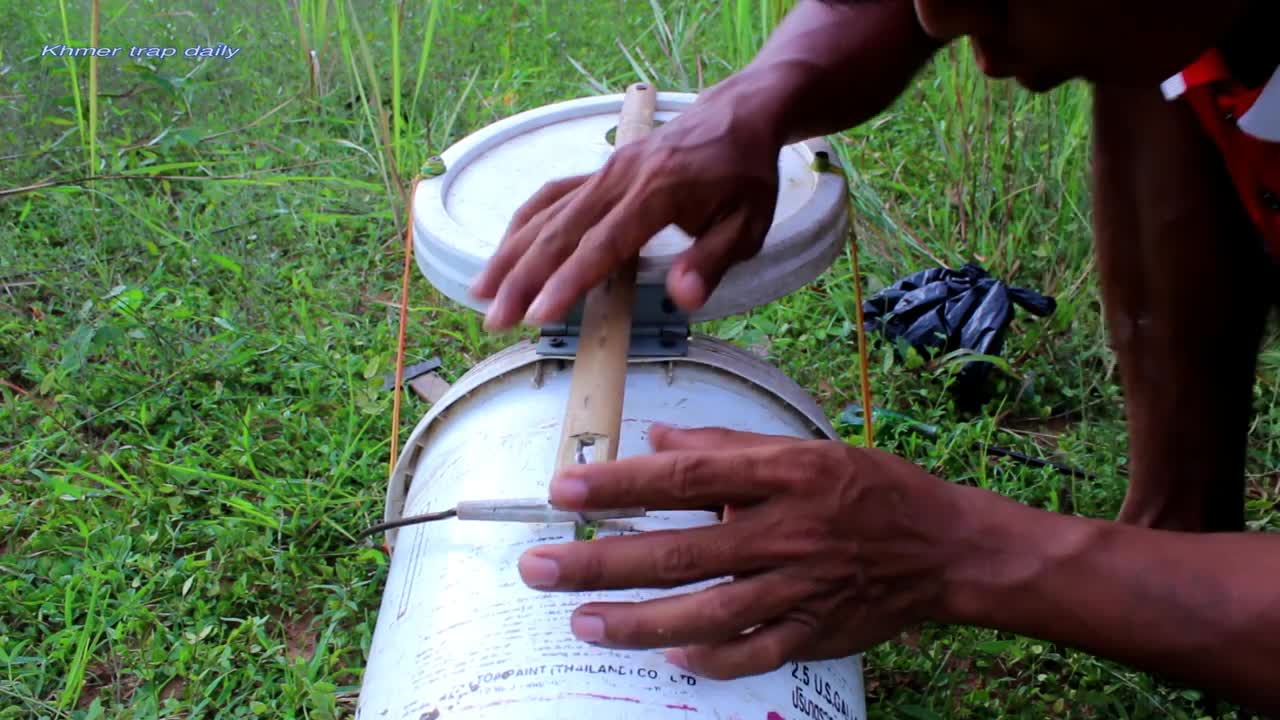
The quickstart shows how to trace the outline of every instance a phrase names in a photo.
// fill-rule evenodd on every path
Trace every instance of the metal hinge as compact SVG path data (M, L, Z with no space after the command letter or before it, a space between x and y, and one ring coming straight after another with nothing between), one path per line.
M686 355L690 330L688 315L672 302L661 285L641 285L636 287L632 321L632 329L628 353L628 357L674 357ZM582 306L580 301L570 312L563 322L542 326L536 352L540 355L556 357L571 357L577 354Z

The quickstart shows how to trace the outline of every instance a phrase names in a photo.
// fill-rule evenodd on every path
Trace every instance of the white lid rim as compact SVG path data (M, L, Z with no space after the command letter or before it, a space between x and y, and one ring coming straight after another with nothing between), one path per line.
M462 249L483 245L471 240L471 234L454 220L443 203L454 178L475 157L512 136L566 120L621 108L622 94L570 100L525 111L494 123L459 141L441 154L446 166L445 174L417 182L413 199L414 251L420 270L440 293L463 306L484 313L491 302L470 296L470 284L480 273L489 259ZM780 298L817 279L835 261L849 224L846 181L838 172L818 173L815 187L804 206L809 212L794 212L771 227L764 243L768 243L768 255L758 254L731 267L703 307L691 314L690 322L701 322L740 314ZM641 257L637 279L640 284L665 285L667 268L677 254ZM829 142L819 136L784 147L801 153L805 162L810 164L818 151L833 155ZM658 110L674 111L690 105L698 97L691 93L658 93ZM764 285L759 281L762 276L770 279Z
M509 137L560 122L612 110L620 113L624 97L623 93L572 99L530 109L502 119L490 124L459 140L440 154L446 169L456 164L462 166L474 155L481 154ZM659 92L657 96L655 112L678 112L686 109L693 104L697 97L697 93Z
M690 316L690 322L702 322L737 315L765 305L800 289L819 277L837 259L841 246L839 241L848 228L847 217L841 217L832 225L811 233L805 233L797 238L809 242L796 244L796 252L780 257L757 256L736 264L729 269L707 302ZM415 258L421 272L440 293L464 306L482 313L487 311L490 301L476 298L469 293L470 282L483 268L483 264L468 256L458 255L446 247L434 246L415 238ZM766 286L743 282L746 292L736 292L731 289L739 278L759 278L767 267L779 279ZM637 278L640 284L665 286L666 278L662 270L655 269ZM787 266L781 273L776 269L781 266Z

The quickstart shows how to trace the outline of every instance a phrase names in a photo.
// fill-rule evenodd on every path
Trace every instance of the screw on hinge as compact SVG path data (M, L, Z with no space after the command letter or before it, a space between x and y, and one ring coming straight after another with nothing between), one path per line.
M607 436L598 433L584 432L571 437L575 442L574 461L578 464L588 464L607 456L608 442Z
M557 336L553 336L548 339L549 345L553 347L563 347L565 344L565 338Z

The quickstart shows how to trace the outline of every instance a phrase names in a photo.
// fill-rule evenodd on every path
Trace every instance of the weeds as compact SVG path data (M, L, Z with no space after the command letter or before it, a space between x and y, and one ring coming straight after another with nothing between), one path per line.
M493 3L308 0L221 4L217 13L161 11L146 3L59 3L10 8L0 32L0 133L0 479L0 592L0 718L350 716L380 599L386 559L353 535L381 518L392 401L380 384L394 363L400 240L410 178L423 161L487 122L549 102L622 87L643 73L665 90L706 88L749 59L789 2L629 0L594 7L554 0ZM964 46L942 55L882 117L831 139L850 182L859 238L861 279L845 256L816 283L766 307L697 328L760 350L814 395L832 418L859 396L854 282L873 292L909 270L976 259L1005 280L1055 293L1061 309L1048 321L1015 321L991 413L974 417L955 412L946 391L956 365L905 356L873 338L867 353L875 402L939 428L936 439L893 424L877 427L876 442L953 481L979 484L1039 507L1106 518L1123 497L1126 452L1122 407L1091 270L1085 176L1088 96L1079 86L1036 97L981 78ZM867 680L873 717L1241 717L1237 710L1117 665L1018 636L961 628L923 627L867 654ZM408 300L408 363L439 355L451 380L514 339L482 333L477 315L448 303L416 277ZM1275 530L1280 426L1280 354L1273 331L1261 359L1250 464L1250 525ZM40 59L40 42L173 46L220 38L245 50L230 62ZM993 444L1091 469L1097 483L987 459L982 447ZM406 418L427 406L406 394Z

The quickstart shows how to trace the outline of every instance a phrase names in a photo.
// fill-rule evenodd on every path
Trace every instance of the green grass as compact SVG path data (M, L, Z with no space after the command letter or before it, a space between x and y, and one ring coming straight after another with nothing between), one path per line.
M525 108L623 86L641 76L674 90L710 84L748 58L786 3L614 0L585 7L565 0L370 2L312 0L194 5L115 0L100 3L101 45L176 46L224 42L243 51L232 60L102 58L91 81L88 62L37 57L44 42L88 43L92 4L2 1L0 8L0 340L0 664L0 718L333 717L350 715L387 567L381 552L353 535L381 518L392 398L379 385L393 366L404 193L421 162L472 130ZM883 342L872 343L872 380L876 401L943 428L935 441L886 425L876 440L952 480L987 486L1031 505L1106 518L1123 495L1124 417L1091 267L1086 179L1087 91L1075 85L1042 97L983 80L962 48L940 58L884 116L834 139L850 166L868 291L939 258L954 265L975 257L1003 278L1055 294L1062 308L1051 320L1018 319L1004 355L1011 369L988 413L968 417L952 408L945 388L955 363L897 362ZM872 717L1239 717L1238 711L1121 666L1040 642L989 631L926 627L867 654ZM814 284L770 306L699 329L767 349L771 360L813 393L832 417L858 398L853 282L846 257ZM439 354L450 380L514 338L482 333L478 317L451 304L415 276L410 301L408 363ZM1280 349L1273 337L1264 356L1250 460L1253 526L1275 530ZM1097 471L1097 483L1070 482L1050 472L986 461L974 442L1008 446ZM426 409L408 394L402 432Z

